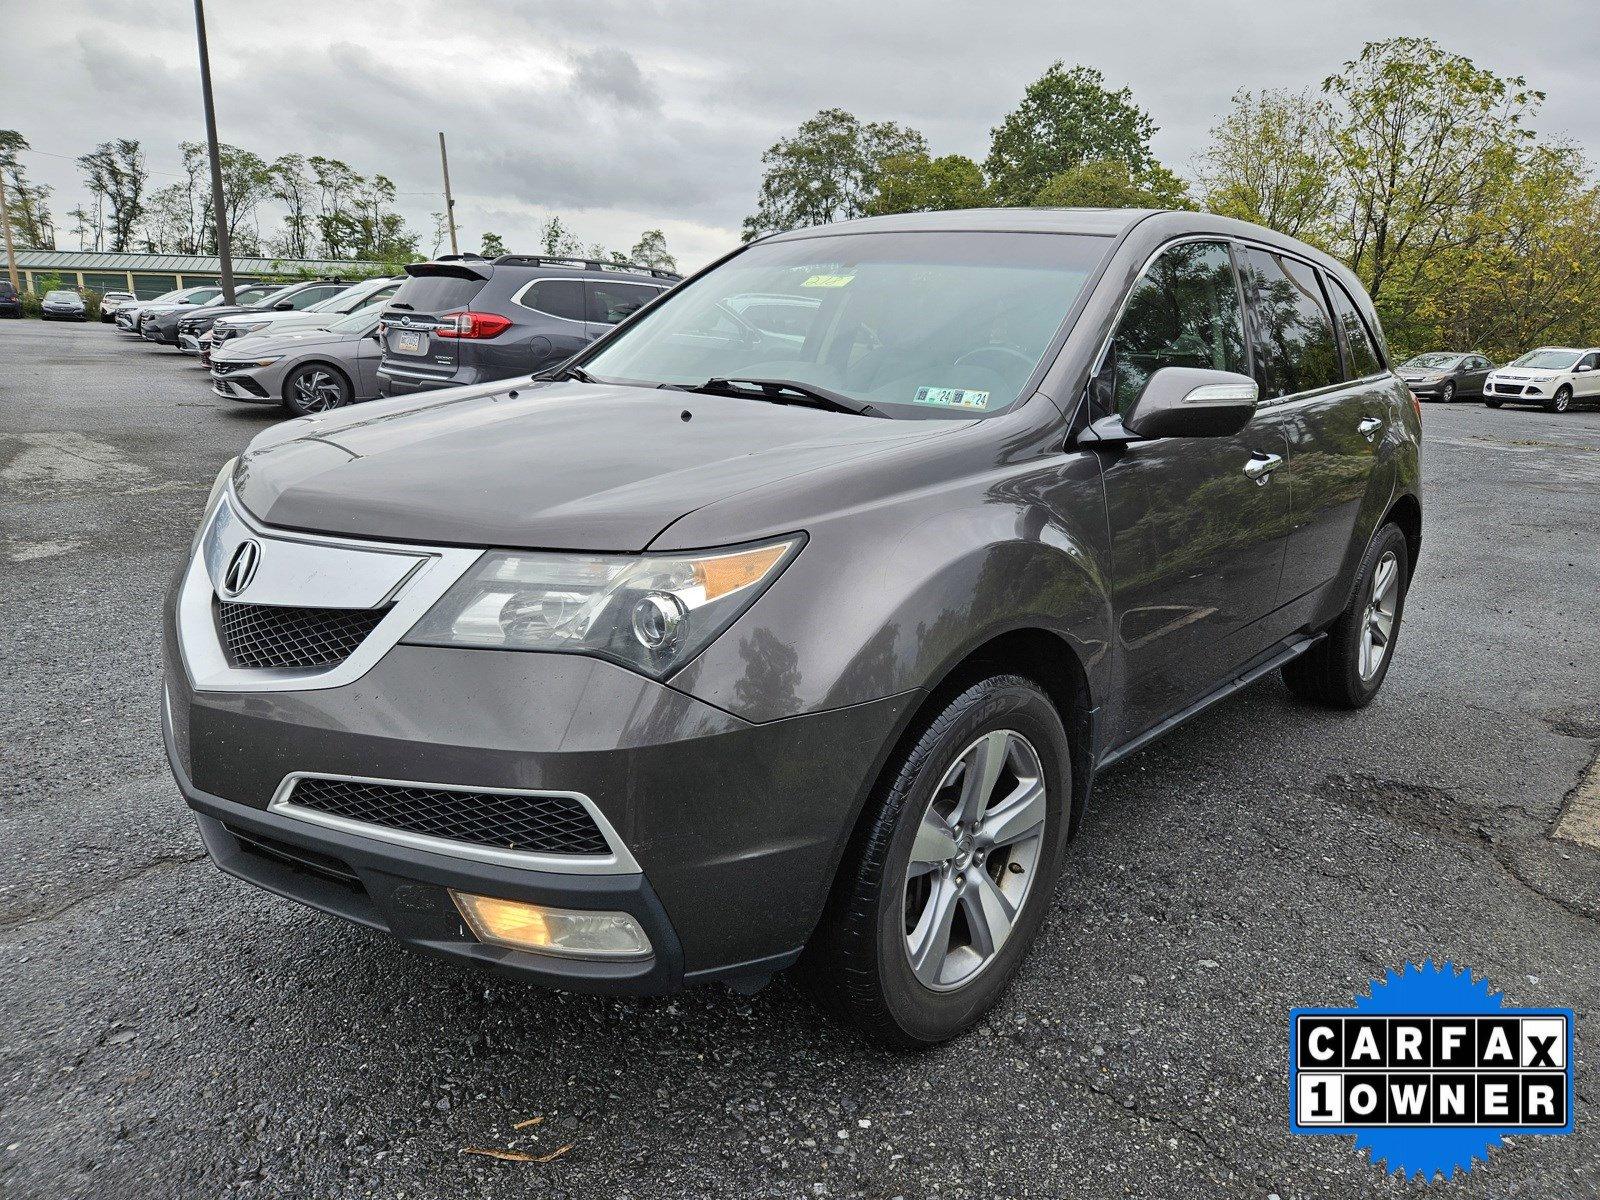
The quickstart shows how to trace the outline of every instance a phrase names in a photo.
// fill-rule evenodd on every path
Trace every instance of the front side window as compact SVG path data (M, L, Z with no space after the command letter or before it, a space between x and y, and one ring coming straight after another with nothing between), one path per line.
M1309 391L1341 382L1342 374L1333 326L1313 267L1273 252L1255 248L1244 248L1242 265L1252 304L1257 373L1264 400Z
M644 285L608 282L592 282L587 285L588 303L587 321L611 325L619 323L658 295L662 290Z
M1332 299L1335 316L1343 335L1347 354L1347 377L1357 379L1373 375L1383 369L1364 322L1353 302L1338 282L1330 280L1329 293ZM1433 367L1439 371L1455 369L1457 360L1442 356L1448 360Z
M1016 403L1111 240L1087 235L953 232L841 233L757 244L673 293L616 335L582 366L597 377L698 387L713 379L787 380L869 403L880 414L897 418L984 417Z
M201 305L221 295L221 288L206 288L198 289L185 298L182 303L196 306Z
M1222 242L1188 242L1167 249L1153 262L1132 290L1110 345L1110 356L1104 369L1111 372L1112 403L1118 415L1126 417L1156 371L1166 367L1190 367L1246 373L1247 367L1240 300L1228 246Z

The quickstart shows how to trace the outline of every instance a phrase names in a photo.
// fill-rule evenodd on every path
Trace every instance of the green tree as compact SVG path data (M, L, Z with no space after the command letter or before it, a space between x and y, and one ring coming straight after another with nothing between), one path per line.
M33 184L19 158L20 152L31 149L27 139L16 130L0 130L0 171L3 175L6 194L6 206L11 222L14 241L23 246L39 249L55 249L55 230L48 202L52 190L48 185Z
M987 203L988 192L981 168L969 158L955 154L931 158L925 151L887 156L879 165L874 193L864 206L865 215L874 215L980 207Z
M270 242L272 252L277 256L302 260L311 256L316 231L313 209L316 186L305 157L296 152L277 157L268 168L267 192L269 196L285 208L281 234Z
M333 259L355 257L350 252L360 235L354 208L355 196L362 182L361 176L343 161L321 156L311 156L307 161L311 174L315 197L314 223L317 233L322 257Z
M109 209L111 251L124 252L132 248L135 233L144 214L144 188L148 175L140 142L133 139L116 139L101 144L75 161L84 172L86 186L91 195L100 197Z
M1327 242L1337 203L1337 159L1330 140L1334 112L1328 100L1303 92L1269 90L1256 94L1243 89L1234 95L1230 111L1210 132L1209 146L1199 156L1202 204L1208 211L1264 225L1289 235L1319 243Z
M1035 195L1031 204L1048 207L1087 207L1184 209L1193 207L1182 179L1157 164L1136 179L1125 162L1103 159L1085 162L1051 177Z
M1398 37L1367 44L1359 56L1323 82L1323 90L1336 104L1329 142L1337 163L1339 202L1332 238L1379 305L1393 287L1404 288L1433 256L1462 244L1470 229L1465 216L1481 209L1493 185L1511 171L1534 136L1528 125L1543 98L1520 77L1502 78L1426 38Z
M559 215L553 214L541 229L540 242L544 254L559 257L576 257L582 255L582 244L563 222Z
M487 258L495 258L508 253L505 243L499 234L485 231L482 236L480 246L480 253Z
M852 114L838 108L822 110L802 124L792 135L781 139L763 154L764 171L756 212L744 221L743 236L747 241L766 233L827 223L861 216L878 186L879 175L887 158L928 152L922 134L891 122L864 123Z
M676 272L678 268L676 258L669 252L664 232L658 228L644 231L628 253L626 260L636 265Z
M1158 165L1148 145L1157 128L1147 113L1134 104L1128 87L1113 91L1105 87L1102 73L1084 65L1067 68L1058 60L1037 80L1028 86L1019 105L991 131L991 149L983 166L996 202L1008 206L1029 205L1047 181L1067 170L1099 159L1123 162L1134 180L1142 180Z

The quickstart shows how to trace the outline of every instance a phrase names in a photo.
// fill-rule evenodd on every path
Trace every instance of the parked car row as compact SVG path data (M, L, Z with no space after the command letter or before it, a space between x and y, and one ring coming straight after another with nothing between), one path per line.
M1555 413L1565 413L1576 400L1600 399L1600 348L1540 347L1497 369L1483 354L1435 351L1415 356L1398 366L1395 371L1419 399L1449 403L1462 398L1480 398L1487 407L1498 408L1507 403L1536 405Z

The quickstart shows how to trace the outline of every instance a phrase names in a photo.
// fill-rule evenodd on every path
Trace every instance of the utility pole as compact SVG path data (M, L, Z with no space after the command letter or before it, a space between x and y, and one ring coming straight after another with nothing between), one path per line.
M20 294L19 276L14 253L12 231L4 185L3 171L0 171L0 227L3 227L3 235L9 279L13 290Z
M454 204L450 184L444 131L439 131L439 142L446 208L446 213L450 237L451 251L454 256L459 254L456 225L453 208Z
M231 305L235 299L231 258L223 191L205 22L202 0L194 0L204 112L207 135L216 243L220 266L220 279L223 303Z

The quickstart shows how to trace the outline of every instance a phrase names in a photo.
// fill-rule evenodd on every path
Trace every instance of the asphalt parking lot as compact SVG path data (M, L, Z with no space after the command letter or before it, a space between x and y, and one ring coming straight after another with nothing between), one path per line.
M1376 704L1353 716L1301 707L1274 678L1222 704L1104 776L1038 947L995 1014L973 1035L920 1056L880 1052L823 1017L785 980L748 999L718 988L634 1003L549 993L428 957L237 883L210 867L166 770L157 727L159 605L217 469L280 412L214 399L195 361L96 326L1 322L0 338L0 649L6 680L0 723L0 1193L9 1197L632 1197L1383 1196L1415 1192L1357 1156L1347 1139L1287 1133L1286 1015L1296 1005L1340 1005L1404 961L1448 958L1486 974L1511 1004L1572 1007L1578 1013L1578 1107L1572 1136L1519 1138L1430 1195L1564 1197L1600 1193L1600 1134L1591 1039L1600 998L1600 846L1558 834L1600 743L1600 414L1430 406L1425 413L1426 541L1395 665Z

